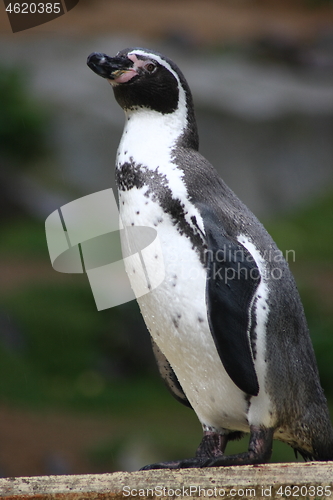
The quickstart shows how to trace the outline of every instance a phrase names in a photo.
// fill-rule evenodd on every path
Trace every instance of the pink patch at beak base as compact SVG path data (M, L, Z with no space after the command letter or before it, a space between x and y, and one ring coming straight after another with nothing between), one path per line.
M130 69L128 70L122 71L120 70L116 76L112 79L108 79L108 80L111 85L114 84L119 84L128 82L128 81L136 75L137 75L137 71L136 73L135 69Z

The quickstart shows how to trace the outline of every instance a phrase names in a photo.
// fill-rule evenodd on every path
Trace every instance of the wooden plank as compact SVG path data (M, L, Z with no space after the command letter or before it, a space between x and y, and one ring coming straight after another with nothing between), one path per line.
M15 500L31 499L46 500L56 499L63 500L84 500L131 499L160 498L164 499L173 498L214 498L254 500L307 498L312 499L328 499L333 500L333 462L309 462L307 463L291 463L199 469L140 471L131 473L123 472L95 475L49 476L0 479L0 497Z

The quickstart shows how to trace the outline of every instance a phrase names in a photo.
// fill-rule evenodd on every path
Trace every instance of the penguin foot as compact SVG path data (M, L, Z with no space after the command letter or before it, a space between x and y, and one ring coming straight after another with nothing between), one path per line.
M272 451L272 446L274 429L254 426L250 427L251 432L250 437L249 448L247 452L233 455L224 455L224 451L229 437L213 432L205 432L202 440L197 450L195 457L177 461L163 462L147 465L139 470L166 469L199 468L240 465L248 465L266 463L270 458Z
M259 464L268 462L271 456L274 429L272 428L267 429L263 427L251 426L251 431L248 452L232 455L224 455L210 458L203 463L202 467L213 467L239 465L248 465Z
M164 469L185 469L205 467L206 459L215 459L222 456L228 440L227 436L223 436L216 432L205 431L201 443L200 443L196 452L195 457L182 460L178 460L173 462L162 462L155 464L147 465L139 470Z
M175 461L157 463L146 466L139 470L164 469L198 468L204 467L208 459L215 459L222 456L228 440L227 436L222 435L216 432L206 431L205 430L203 438L196 452L196 456L192 458Z

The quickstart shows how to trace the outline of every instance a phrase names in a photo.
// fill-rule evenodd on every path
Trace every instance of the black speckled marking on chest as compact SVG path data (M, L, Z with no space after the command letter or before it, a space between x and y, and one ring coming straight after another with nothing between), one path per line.
M123 191L127 191L132 189L135 187L139 189L145 186L145 182L143 177L140 173L139 169L135 167L134 162L126 162L121 165L121 167L116 169L116 182L119 190Z
M164 212L170 216L173 224L181 235L183 235L190 239L193 248L198 252L202 264L205 268L205 253L206 245L203 241L203 237L195 216L191 217L193 228L186 220L186 215L185 206L179 198L174 198L166 176L158 172L157 168L153 171L142 165L136 163L131 158L130 161L125 163L116 169L116 180L119 191L128 191L135 187L139 189L144 187L148 187L144 194L146 197L158 202Z

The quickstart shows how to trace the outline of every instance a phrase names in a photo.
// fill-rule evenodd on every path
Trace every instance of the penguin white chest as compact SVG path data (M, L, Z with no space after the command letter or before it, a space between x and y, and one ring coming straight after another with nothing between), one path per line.
M156 229L161 247L161 255L154 255L149 263L151 273L159 273L159 266L164 265L165 278L162 283L155 289L138 299L139 306L147 326L154 340L169 361L186 395L202 424L219 429L227 428L235 430L248 431L247 413L247 403L243 392L235 385L227 374L218 355L208 324L205 293L206 289L206 270L197 251L193 247L190 237L182 232L175 221L153 192L148 193L148 186L134 186L119 193L120 213L124 226L147 226ZM126 268L134 289L137 284L138 275L133 268ZM185 211L199 222L200 216L193 206L186 205Z

